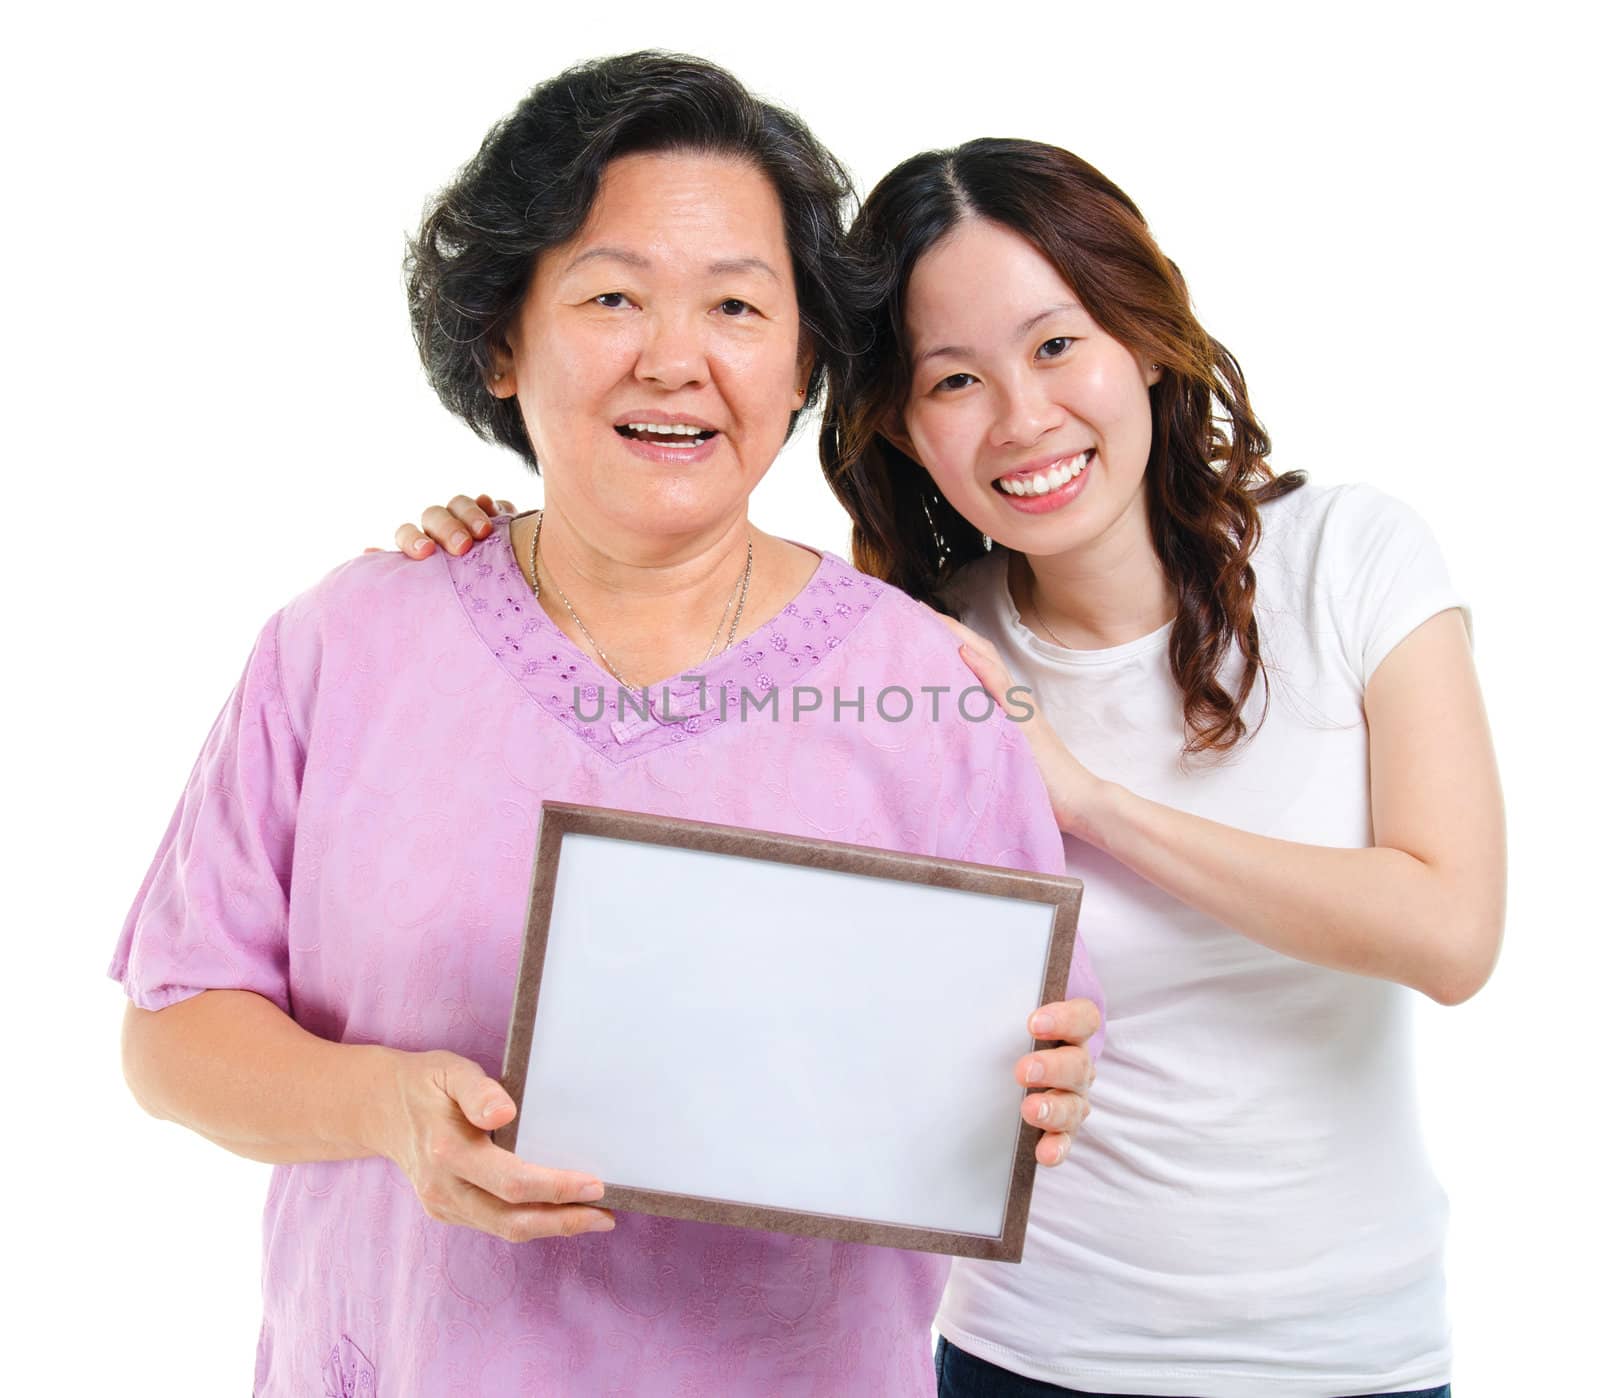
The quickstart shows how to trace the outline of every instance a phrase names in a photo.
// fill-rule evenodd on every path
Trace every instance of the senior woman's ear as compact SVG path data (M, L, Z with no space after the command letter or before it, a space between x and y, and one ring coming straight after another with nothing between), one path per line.
M792 406L792 411L798 411L805 406L816 358L814 350L806 337L802 337L797 358L795 395Z
M503 399L515 396L516 387L513 357L509 347L504 342L490 348L491 365L487 378L487 387L493 396Z

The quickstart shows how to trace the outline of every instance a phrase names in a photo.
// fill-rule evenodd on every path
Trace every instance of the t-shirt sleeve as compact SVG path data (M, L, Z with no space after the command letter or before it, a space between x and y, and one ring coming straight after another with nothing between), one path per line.
M260 634L243 675L210 732L124 926L109 971L138 1007L155 1011L209 989L253 990L290 1012L287 938L290 874L303 760L302 746L291 725L281 679L278 649L278 616Z
M1327 518L1322 540L1333 618L1347 662L1365 688L1391 650L1417 627L1442 611L1458 607L1467 615L1463 599L1452 584L1441 552L1427 524L1408 506L1369 487L1351 487L1341 491Z
M1051 810L1047 790L1025 740L1010 722L1005 721L986 799L960 858L970 862L1055 874L1066 873L1062 837ZM1091 961L1084 930L1080 925L1075 938L1066 998L1089 998L1100 1008L1102 1025L1088 1044L1092 1056L1098 1059L1105 1039L1105 998Z

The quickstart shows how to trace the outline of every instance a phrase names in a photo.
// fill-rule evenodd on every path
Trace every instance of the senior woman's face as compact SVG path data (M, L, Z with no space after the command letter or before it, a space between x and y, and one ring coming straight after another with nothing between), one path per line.
M606 168L590 217L576 238L542 253L509 337L509 357L495 391L516 395L546 483L546 497L576 522L616 539L680 539L723 526L737 516L783 444L791 413L803 405L810 358L803 353L799 311L778 195L763 173L744 161L706 154L660 153L619 157Z

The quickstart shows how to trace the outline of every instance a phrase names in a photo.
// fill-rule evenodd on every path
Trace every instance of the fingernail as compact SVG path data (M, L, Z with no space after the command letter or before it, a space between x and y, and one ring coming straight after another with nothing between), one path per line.
M1035 1037L1042 1038L1047 1037L1055 1031L1055 1022L1049 1014L1037 1013L1030 1022L1030 1030Z
M1036 1083L1043 1080L1045 1073L1044 1065L1038 1060L1034 1060L1029 1063L1025 1079L1030 1083Z
M480 1116L486 1118L494 1114L503 1103L499 1100L491 1100L483 1105L480 1109Z
M1060 1164L1066 1157L1067 1153L1067 1145L1063 1142L1061 1145L1057 1146L1054 1158L1056 1164Z
M425 538L416 540L412 546L413 550L419 553L423 552L428 548L430 541Z
M604 1186L598 1182L582 1187L576 1196L580 1202L592 1202L601 1198L604 1193Z
M477 536L481 538L490 532L491 526L487 519L477 523L474 527L474 531Z
M1038 1123L1043 1124L1048 1121L1050 1113L1049 1101L1041 1094L1035 1109L1035 1116Z
M615 1227L615 1219L608 1215L602 1217L596 1221L589 1231L598 1232L603 1232L612 1231Z
M450 547L453 549L461 548L469 542L468 536L464 530L459 530L452 534L450 541Z

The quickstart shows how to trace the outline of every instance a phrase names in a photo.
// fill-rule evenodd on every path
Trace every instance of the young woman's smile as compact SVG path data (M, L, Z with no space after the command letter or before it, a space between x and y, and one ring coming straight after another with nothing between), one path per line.
M1096 454L1097 448L1089 447L1078 452L1027 465L998 478L993 484L1011 507L1028 514L1043 514L1062 507L1081 494L1087 483L1084 478Z

